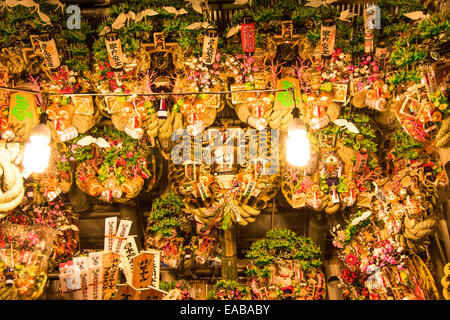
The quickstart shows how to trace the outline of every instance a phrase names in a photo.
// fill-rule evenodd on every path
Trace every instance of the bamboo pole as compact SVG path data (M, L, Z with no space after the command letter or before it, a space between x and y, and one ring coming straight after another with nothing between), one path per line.
M328 229L327 218L324 213L320 213L312 212L310 216L308 235L314 243L320 247L321 253L321 260L324 261L326 248L326 236Z
M236 242L237 228L235 225L232 229L228 228L222 232L222 275L222 279L227 280L237 280L237 247Z

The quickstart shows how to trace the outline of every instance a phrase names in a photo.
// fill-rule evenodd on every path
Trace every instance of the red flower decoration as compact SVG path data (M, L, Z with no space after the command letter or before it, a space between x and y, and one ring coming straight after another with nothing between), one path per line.
M112 90L116 90L118 87L117 83L115 82L117 81L111 80L110 81L110 86Z
M352 254L348 254L345 259L348 265L354 266L358 264L358 257L357 259L356 255Z

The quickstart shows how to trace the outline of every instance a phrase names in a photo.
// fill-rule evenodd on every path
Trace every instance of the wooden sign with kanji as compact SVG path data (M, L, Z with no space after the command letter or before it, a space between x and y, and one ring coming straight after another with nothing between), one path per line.
M119 270L120 259L120 255L115 253L111 252L103 255L103 291L102 289L103 294L113 294L116 290L116 286L118 278Z
M139 301L140 300L162 300L162 298L168 293L165 291L163 291L153 287L149 287L149 288L138 289L138 290L140 293Z
M116 294L114 298L114 300L139 300L139 298L140 294L138 290L131 285L129 284L120 284L116 286L118 289Z
M132 285L137 289L150 287L152 283L153 266L154 262L154 254L145 252L143 252L133 258L133 268Z
M28 93L24 93L15 93L10 96L10 102L8 122L16 129L15 131L19 133L20 141L24 142L24 141L28 140L29 134L33 127L39 123L39 119L37 111L36 104L35 95Z
M301 109L301 96L299 83L297 79L290 77L285 77L277 81L277 90L286 90L281 92L277 92L275 97L274 108L279 110L283 109L288 108L290 109L294 107L294 101L293 97L295 91L296 106Z

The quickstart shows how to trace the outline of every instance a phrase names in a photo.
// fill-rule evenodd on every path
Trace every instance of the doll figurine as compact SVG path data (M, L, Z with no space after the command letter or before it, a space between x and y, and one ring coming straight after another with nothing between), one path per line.
M5 279L5 283L7 287L9 287L13 286L14 282L14 272L12 268L8 266L8 267L5 268L3 272Z
M278 261L276 264L276 270L275 274L273 278L273 282L280 288L283 294L283 298L286 300L292 300L294 292L293 285L292 277L294 272L293 272L292 267L288 262L284 261Z

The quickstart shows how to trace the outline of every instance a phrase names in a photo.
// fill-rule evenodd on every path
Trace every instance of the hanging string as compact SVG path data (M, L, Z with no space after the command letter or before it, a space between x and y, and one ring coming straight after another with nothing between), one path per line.
M12 241L10 244L10 256L12 267L13 271L14 269L14 265L13 254L12 245Z
M187 92L171 92L149 93L67 93L47 92L41 90L37 91L26 89L15 88L0 86L0 89L13 91L30 93L35 94L45 94L55 96L162 96L160 95L167 96L190 95L205 94L209 95L216 94L250 93L271 92L285 92L287 89L258 89L236 90L209 91ZM334 84L345 84L353 80L357 80L374 77L375 75L368 75L370 76L365 76L350 78L346 81L338 81L332 83ZM386 75L393 74L399 71L393 71L391 72L378 73L375 77L380 77Z
M44 93L43 91L37 91L26 89L14 88L2 86L0 86L0 89L8 90L12 91L23 92L35 94Z
M271 221L271 230L273 230L274 224L274 218L275 202L275 195L272 200L273 200L272 202L272 206Z
M43 94L59 96L136 96L158 96L175 95L173 96L182 95L186 95L209 94L220 94L245 93L272 92L283 92L287 90L283 89L257 89L235 90L211 91L185 92L172 92L138 93L61 93L41 91L36 91L25 89L15 88L0 86L0 89L37 94L41 93Z

